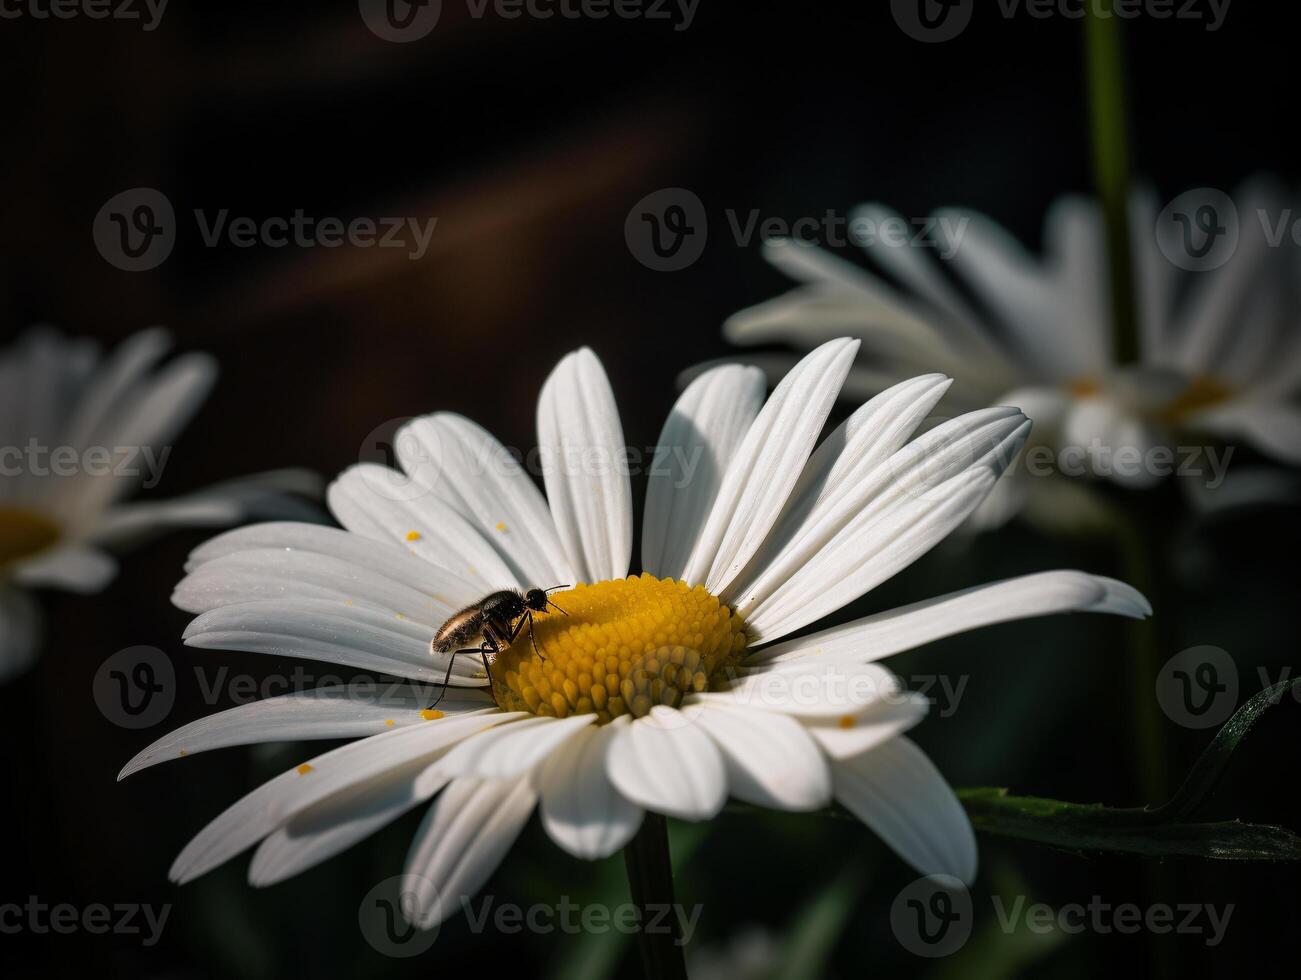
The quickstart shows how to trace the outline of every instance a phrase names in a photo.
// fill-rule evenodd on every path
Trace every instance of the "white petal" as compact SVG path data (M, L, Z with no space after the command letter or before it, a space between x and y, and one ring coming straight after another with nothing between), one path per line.
M14 572L14 580L25 587L49 587L82 594L92 594L101 591L115 578L118 568L116 560L102 551L71 541L19 564Z
M452 915L485 884L518 836L536 803L536 796L526 776L512 781L484 781L466 776L451 783L431 808L412 843L405 870L416 878L414 924L420 928L431 928Z
M902 448L948 389L952 381L937 373L898 383L866 403L820 444L805 468L776 526L743 574L729 587L723 599L730 601L743 594L752 596L754 580L763 575L787 546L800 537L842 499L849 488L860 485L892 455Z
M313 564L323 557L329 568L342 571L340 575L321 579L335 591L348 591L350 575L363 577L368 581L377 576L407 589L440 597L439 604L455 609L482 597L475 586L441 568L415 557L406 548L373 540L336 528L293 522L268 522L227 532L205 543L191 553L186 570L193 573L218 560L239 558L246 563L257 560L257 553L276 550L301 556L302 563ZM182 597L197 604L177 604L193 613L209 607L201 594L187 598L181 590L187 581L177 587ZM248 589L218 587L218 594L231 593L248 597ZM268 561L268 572L272 573L278 566L276 560ZM294 593L293 581L284 583L288 593Z
M1285 403L1257 403L1236 405L1195 420L1213 431L1243 438L1261 451L1283 462L1301 466L1301 408Z
M473 776L489 779L511 779L534 769L569 739L596 721L596 715L591 714L559 719L544 717L529 718L513 725L485 732L461 744L442 761L441 770L450 777Z
M315 758L272 779L237 802L212 821L182 850L168 875L180 884L198 877L256 843L300 811L336 793L422 759L433 762L448 746L492 723L511 720L515 715L447 718L353 742Z
M847 624L772 646L753 655L747 664L780 664L808 658L849 658L861 662L874 661L945 637L996 623L1058 613L1080 611L1112 613L1141 619L1150 614L1151 607L1140 593L1120 581L1076 571L1063 570L1032 574L955 592L863 618Z
M721 485L723 474L761 408L765 386L764 376L757 368L729 365L710 370L693 381L680 396L661 431L648 481L642 537L642 569L658 577L680 578Z
M969 516L1023 445L1031 424L1014 409L989 409L960 417L938 426L879 464L868 478L832 497L820 518L787 547L733 605L746 619L752 636L757 642L769 641L827 615L876 586L934 546Z
M262 700L231 708L187 724L150 744L129 761L118 775L119 780L158 763L225 747L281 741L297 741L363 737L426 721L421 712L440 688L415 689L404 683L374 684L373 691L366 691L360 686L329 686ZM439 710L447 716L475 711L494 710L490 698L477 692L453 692L439 702Z
M484 594L500 589L519 588L521 584L493 547L471 523L456 510L430 491L413 496L400 491L400 482L407 479L397 472L376 464L357 464L342 473L328 488L329 506L336 519L350 531L370 538L395 544L426 560L476 584Z
M127 394L100 428L93 445L112 447L160 447L168 444L184 427L203 402L215 381L217 372L216 362L206 354L191 353L176 358L166 365L145 385ZM129 490L143 478L143 469L137 467L137 475L87 478L78 494L78 506L83 514L97 513Z
M432 654L430 644L433 628L360 603L351 606L339 601L294 598L236 603L211 610L193 620L184 633L185 645L205 649L238 650L329 662L366 671L422 680L431 684L442 684L451 654ZM453 660L452 685L477 686L487 683L480 664L467 655Z
M1160 483L1161 475L1150 470L1144 463L1157 440L1157 434L1143 419L1111 397L1099 396L1077 401L1068 411L1064 419L1062 439L1063 445L1081 452L1095 475L1107 477L1122 485L1141 488Z
M873 466L853 480L841 482L811 509L781 551L753 571L753 578L741 592L725 596L738 613L750 620L759 611L779 604L777 594L789 588L792 579L843 547L854 538L865 544L864 558L873 546L885 541L878 527L887 526L894 512L947 496L953 485L949 481L962 472L987 467L997 475L1009 464L1024 441L1031 425L1015 408L992 408L964 415L941 424Z
M750 428L726 471L719 493L682 578L690 584L704 584L711 593L720 594L753 557L776 522L809 457L856 354L859 342L844 339L826 343L803 359L777 387Z
M858 452L877 457L856 479L840 481L810 510L779 553L768 560L742 592L725 596L738 613L748 619L769 604L802 570L843 546L851 538L873 540L873 526L887 521L891 513L928 497L943 498L945 483L964 471L989 466L997 473L1010 464L1031 426L1015 408L992 408L962 416L941 424L882 460L868 446L856 445Z
M900 735L859 756L832 763L836 799L875 832L895 852L922 875L949 874L971 885L977 870L977 848L971 824L960 802L928 757L908 739Z
M888 236L879 236L868 248L869 255L908 286L930 306L928 321L942 337L962 349L987 355L995 350L995 343L983 321L942 271L933 257L909 241L897 241ZM893 222L907 228L905 218L880 204L865 204L851 210L851 221L869 221L878 228Z
M377 550L373 556L379 560L369 563L300 550L268 548L239 552L202 563L176 586L172 599L177 606L189 612L204 612L230 604L269 599L329 599L368 605L424 625L437 627L458 608L480 597L471 586L444 570L389 545L350 535L356 541Z
M374 833L429 798L447 784L447 776L438 771L436 763L420 760L341 791L303 810L265 838L254 854L248 870L249 883L256 887L263 887L283 881L324 861Z
M115 408L144 382L150 369L166 354L172 344L168 332L158 327L136 332L119 344L86 384L77 402L74 414L69 418L64 432L69 445L111 444L96 436L102 426L113 417Z
M314 506L299 498L315 499L321 495L321 479L310 471L290 468L265 472L222 482L182 496L162 501L118 504L105 511L90 532L88 540L96 544L117 547L136 544L154 534L174 528L193 527L219 527L250 520L317 520L319 515Z
M40 609L32 597L16 589L0 587L0 683L6 682L28 668L34 660L39 649L43 631Z
M655 812L688 820L701 820L713 817L721 810L727 795L727 777L721 755L711 739L684 714L661 706L654 706L649 716L639 718L616 733L607 755L607 773L615 788L630 801Z
M809 811L825 807L831 799L831 779L827 765L812 738L798 722L781 714L733 708L711 703L687 711L693 721L700 725L721 750L731 796L756 805L790 811Z
M806 658L756 670L729 684L725 690L692 695L689 702L783 713L807 719L838 718L847 714L854 714L870 706L899 700L901 687L898 678L887 669L872 663L859 663L846 659Z
M584 728L557 748L536 773L534 781L540 798L540 813L543 825L554 842L576 857L592 860L609 857L629 842L642 823L643 810L626 799L612 784L607 774L607 757L616 733L629 722L626 715L607 725Z
M906 691L888 701L872 705L856 714L846 715L838 720L809 724L806 729L827 755L834 759L845 759L858 756L905 732L920 722L929 711L929 700L918 692Z
M581 581L595 582L626 577L632 549L632 503L625 443L615 399L606 375L594 352L584 348L565 357L546 380L540 396L537 417L539 450L543 453L544 479L551 511L571 566L575 569Z
M439 413L412 420L396 434L396 453L403 468L419 485L428 488L466 517L497 550L520 582L543 587L576 582L576 577L565 555L548 506L537 486L510 452L481 427L460 415Z

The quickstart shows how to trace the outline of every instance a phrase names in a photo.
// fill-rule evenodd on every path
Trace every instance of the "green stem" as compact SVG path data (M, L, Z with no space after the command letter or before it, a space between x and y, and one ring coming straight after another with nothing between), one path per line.
M1089 6L1085 38L1094 175L1097 191L1103 207L1108 253L1114 334L1114 359L1117 364L1132 363L1139 358L1138 318L1134 296L1134 282L1128 209L1130 170L1126 117L1126 99L1120 23L1113 10L1113 0L1098 0Z
M1155 621L1151 618L1128 622L1130 654L1130 680L1128 687L1131 704L1138 763L1137 798L1151 805L1169 798L1171 788L1167 766L1164 725L1154 693L1160 666L1160 646ZM1145 595L1160 610L1161 597L1157 574L1158 556L1153 553L1166 542L1149 541L1149 537L1159 534L1155 521L1145 527L1136 522L1133 514L1127 513L1118 518L1117 539L1123 570L1122 579Z
M647 811L639 831L624 849L625 860L632 900L638 911L639 927L637 933L644 975L650 980L687 980L684 949L678 930L678 918L673 907L675 903L666 818Z

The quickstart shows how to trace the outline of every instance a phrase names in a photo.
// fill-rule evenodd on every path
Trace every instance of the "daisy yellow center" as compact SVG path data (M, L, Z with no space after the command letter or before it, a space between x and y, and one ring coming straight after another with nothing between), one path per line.
M743 621L704 588L646 574L588 585L581 584L569 591L552 594L551 599L567 616L555 611L535 615L532 642L527 625L510 647L497 656L493 668L494 693L501 708L557 717L595 712L602 724L625 714L641 717L657 704L676 708L687 694L713 689L722 684L744 654L746 640Z
M1102 391L1102 387L1096 379L1089 377L1081 377L1068 382L1066 386L1069 393L1077 399L1086 399L1098 396Z
M1162 420L1172 424L1180 422L1201 411L1215 406L1231 398L1233 394L1232 389L1209 376L1199 375L1191 380L1186 388L1160 411Z
M30 557L46 549L58 541L60 534L58 526L47 518L37 513L27 510L0 506L0 567L12 562Z

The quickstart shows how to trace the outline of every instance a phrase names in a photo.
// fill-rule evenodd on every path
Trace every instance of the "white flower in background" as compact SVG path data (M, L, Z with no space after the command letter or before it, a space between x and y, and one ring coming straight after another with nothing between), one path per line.
M0 351L0 682L27 667L38 652L42 629L40 610L28 590L45 587L86 594L101 591L115 576L118 566L108 552L168 528L184 526L222 526L245 521L260 513L306 516L311 512L279 497L282 490L312 491L314 477L292 470L226 483L170 501L125 503L123 499L144 484L148 488L159 478L171 448L169 444L201 404L215 379L216 365L206 354L185 354L154 371L170 344L163 330L137 332L105 359L91 340L66 338L48 330L35 330L11 348Z
M267 782L219 816L182 851L170 874L187 882L261 841L248 872L253 885L270 885L315 865L440 792L411 846L406 870L423 882L411 917L423 928L437 924L486 881L536 807L549 837L571 854L590 860L610 855L631 840L646 810L693 821L716 816L729 796L758 805L801 812L841 802L917 869L971 879L977 866L973 831L957 799L925 755L901 733L922 719L927 704L874 661L938 638L991 623L1071 609L1146 616L1146 600L1122 583L1067 570L1037 574L933 599L796 639L789 636L872 589L929 550L977 507L1026 435L1030 423L1013 409L984 409L909 440L949 384L934 374L906 381L873 398L815 450L815 443L857 353L858 343L840 338L804 357L763 403L764 378L756 369L733 365L706 372L682 394L664 426L648 486L641 538L642 575L628 576L634 536L630 482L615 398L598 359L586 348L563 359L542 389L537 421L546 497L501 443L464 417L439 413L413 421L396 438L404 474L371 464L352 467L330 487L329 503L345 530L278 522L229 532L197 549L173 598L198 616L185 632L187 645L309 658L420 683L400 696L361 697L337 687L240 706L181 728L140 752L122 774L213 748L277 740L357 738ZM524 633L492 663L492 695L463 689L487 682L477 657L456 658L452 692L432 711L448 658L431 655L430 640L447 617L495 589L562 586L551 597L566 614L539 614L531 642Z
M1184 227L1149 194L1135 194L1130 212L1141 350L1138 364L1118 364L1114 355L1107 256L1101 211L1093 201L1077 198L1059 199L1046 216L1043 259L1033 256L1000 226L980 214L953 209L937 212L929 237L933 250L912 243L917 229L878 203L855 209L850 227L874 263L870 270L806 243L774 240L765 247L767 259L803 285L728 319L724 334L739 345L778 341L808 350L832 335L861 337L864 347L846 388L859 397L926 369L953 375L952 405L957 412L999 403L1021 407L1036 424L1030 445L1051 447L1036 475L1030 473L1030 449L974 518L978 526L996 526L1026 507L1028 517L1054 524L1093 512L1086 492L1048 474L1103 476L1131 486L1148 486L1179 467L1166 453L1209 437L1243 441L1266 455L1301 465L1301 307L1298 303L1298 254L1283 223L1289 213L1262 182L1245 187L1234 204L1221 194L1191 192L1175 202L1180 213L1237 229L1237 245L1228 260L1208 269L1197 258L1213 241L1184 242ZM1217 485L1229 458L1221 451L1216 459L1201 455L1202 485ZM769 354L758 361L775 377L789 358ZM882 233L891 223L907 230L902 236Z

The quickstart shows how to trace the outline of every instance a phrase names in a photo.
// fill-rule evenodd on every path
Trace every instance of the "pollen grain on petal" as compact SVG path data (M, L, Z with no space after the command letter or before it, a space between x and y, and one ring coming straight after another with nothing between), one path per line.
M315 770L314 767L308 763L303 763L296 767L296 771L300 776L305 775Z

